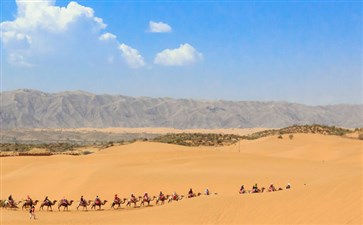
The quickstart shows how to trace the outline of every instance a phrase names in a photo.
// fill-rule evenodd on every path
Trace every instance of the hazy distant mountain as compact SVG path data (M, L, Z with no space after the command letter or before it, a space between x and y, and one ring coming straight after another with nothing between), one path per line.
M79 91L71 91L52 94L33 90L18 90L1 93L1 99L0 120L2 128L66 128L89 127L164 127L187 128L238 128L261 127L283 127L295 124L313 124L332 125L344 127L363 127L363 105L345 105L311 106L283 102L233 101L218 100L214 101L206 101L186 99L156 98L141 97L137 98L118 95L100 95Z

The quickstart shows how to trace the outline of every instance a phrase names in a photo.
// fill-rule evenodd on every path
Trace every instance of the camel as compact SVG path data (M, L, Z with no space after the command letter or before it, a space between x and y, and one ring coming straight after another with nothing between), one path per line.
M45 206L47 206L47 210L48 212L49 208L50 208L52 212L52 206L56 204L55 203L58 201L56 200L52 201L54 202L46 201L48 202L43 202L40 206L39 211L44 209L42 208Z
M144 196L141 201L140 206L143 205L144 207L145 202L147 202L149 207L150 203L151 202L157 197L155 196L151 197L153 198L147 197L147 200Z
M184 197L184 195L177 195L173 196L170 196L168 199L168 203L172 202L173 201L178 201L183 199Z
M165 195L164 198L160 198L160 196L157 197L155 205L156 204L157 206L160 201L163 205L164 203L170 196L171 195Z
M62 200L60 201L59 201L58 205L58 209L60 212L60 207L64 206L62 207L64 207L63 211L65 211L66 208L68 212L68 206L71 206L73 202L73 200L72 200L68 202L68 200Z
M23 208L27 209L29 207L37 205L37 202L38 204L39 200L32 201L31 199L31 201L25 200L22 206L22 209L25 209Z
M79 207L82 206L83 208L82 209L83 211L85 207L87 212L87 206L89 206L91 204L92 200L87 201L89 202L86 201L82 202L80 201L77 207L77 211Z
M100 211L101 207L101 206L106 204L107 202L107 200L104 200L103 202L100 200L98 201L93 202L93 203L91 207L91 209L95 209L96 211L96 206L98 206Z
M201 195L200 191L199 193L195 194L196 193L188 194L188 198L197 197Z
M122 204L124 204L125 203L127 199L125 198L122 199L124 200L118 199L120 200L114 200L111 205L111 208L114 208L115 205L118 205L117 209L118 208L120 208Z
M1 203L3 203L3 207L6 208L17 209L19 204L23 201L14 202L16 201L14 201L10 202L9 200L5 200Z
M260 188L262 189L256 189L258 190L253 189L248 192L249 193L263 193L264 192L266 188L264 187Z
M129 206L131 206L132 202L133 203L135 208L138 201L139 202L142 198L142 196L137 197L139 198L133 198L135 199L130 198L127 202L126 207Z

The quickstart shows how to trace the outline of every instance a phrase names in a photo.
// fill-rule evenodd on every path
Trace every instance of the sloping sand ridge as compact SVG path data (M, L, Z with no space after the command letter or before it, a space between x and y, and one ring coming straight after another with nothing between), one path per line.
M185 195L190 187L196 192L203 192L206 187L219 194L210 196L202 196L158 206L125 209L125 205L119 210L111 210L108 202L101 211L84 212L75 210L76 204L70 205L70 212L60 212L56 209L52 212L39 212L37 204L36 211L39 220L29 222L28 211L1 209L1 224L164 224L362 224L362 162L363 141L339 137L307 134L296 134L291 141L286 137L280 140L275 136L249 141L242 141L235 145L223 147L201 147L195 148L147 142L139 142L129 145L115 146L90 155L80 156L70 156L64 155L45 157L13 157L1 158L1 199L5 199L11 193L17 201L25 198L28 193L33 199L43 200L47 194L51 200L58 200L64 197L78 201L81 195L93 200L97 194L102 199L111 200L116 193L121 197L129 197L131 193L141 195L146 191L151 195L156 195L161 191L169 195L174 191ZM276 187L285 187L289 181L292 185L292 189L269 193L239 195L238 190L243 183L248 190L255 183L266 188L272 181Z

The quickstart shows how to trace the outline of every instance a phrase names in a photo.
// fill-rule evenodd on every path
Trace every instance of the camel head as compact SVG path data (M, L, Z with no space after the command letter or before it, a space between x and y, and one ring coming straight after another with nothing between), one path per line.
M104 200L102 204L103 205L105 205L107 202L107 200Z
M58 201L56 200L54 200L52 204L53 205Z

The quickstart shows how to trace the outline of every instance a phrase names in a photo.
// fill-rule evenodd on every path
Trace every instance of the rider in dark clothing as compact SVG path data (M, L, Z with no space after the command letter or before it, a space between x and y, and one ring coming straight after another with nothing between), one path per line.
M194 196L194 194L192 190L192 189L191 187L188 193L188 197L190 198Z
M85 200L82 195L80 201L83 205L85 202Z
M44 198L44 203L48 204L50 201L48 198L48 196L46 196L45 200Z

